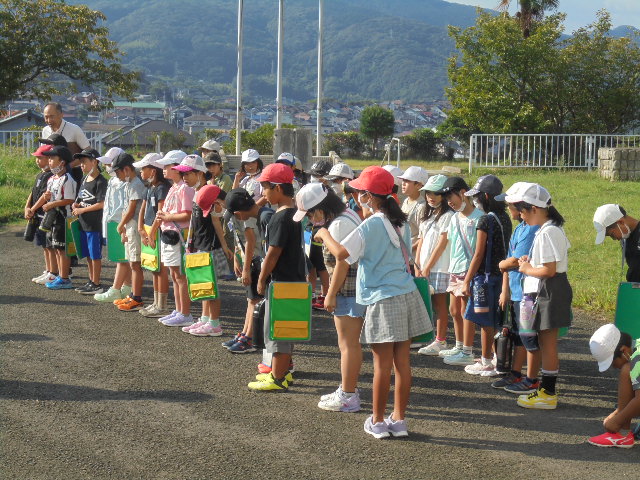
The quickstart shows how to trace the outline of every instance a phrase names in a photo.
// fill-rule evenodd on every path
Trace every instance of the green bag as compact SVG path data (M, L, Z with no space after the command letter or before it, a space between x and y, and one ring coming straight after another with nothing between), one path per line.
M83 257L81 245L81 230L79 221L77 217L68 217L66 220L65 241L66 245L66 255L70 257L75 256L79 259L85 258Z
M160 246L160 238L159 231L157 229L155 237L155 249L141 243L141 267L152 272L157 272L161 269ZM151 230L151 226L144 225L144 229L148 235Z
M271 282L268 293L269 327L269 336L272 341L309 341L311 337L311 305L312 297L310 284L306 282Z
M618 291L614 325L621 331L628 333L634 339L640 339L640 283L630 282L624 282L619 284Z
M422 298L432 323L433 325L433 309L432 305L428 279L424 277L415 277L413 280ZM412 343L429 343L435 338L433 329L432 331L412 338Z
M216 276L212 252L201 252L199 253L188 253L184 255L184 267L188 283L188 288L189 296L192 301L199 300L214 300L218 298L218 293Z
M107 257L109 261L121 263L122 262L127 262L125 255L125 247L122 241L121 235L117 231L118 222L110 221L112 222L107 222L107 233L106 237L107 241Z

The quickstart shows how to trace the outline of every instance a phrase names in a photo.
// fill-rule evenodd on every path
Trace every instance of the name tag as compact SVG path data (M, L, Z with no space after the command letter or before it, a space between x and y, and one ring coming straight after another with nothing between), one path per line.
M151 197L151 204L154 208L156 206L157 202L157 201L156 197Z

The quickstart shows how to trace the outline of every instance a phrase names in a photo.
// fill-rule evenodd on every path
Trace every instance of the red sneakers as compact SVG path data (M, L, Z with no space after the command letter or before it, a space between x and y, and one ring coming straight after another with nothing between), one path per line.
M634 443L634 436L632 432L630 432L625 436L618 433L608 433L608 432L598 436L592 437L588 439L588 443L600 447L610 447L629 448L633 447Z
M320 296L314 297L312 301L312 308L318 310L324 310L324 303L325 297L321 295Z

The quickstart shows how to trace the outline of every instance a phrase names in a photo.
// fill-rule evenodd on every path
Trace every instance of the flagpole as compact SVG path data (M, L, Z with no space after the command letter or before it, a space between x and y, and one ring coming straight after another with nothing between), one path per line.
M278 29L278 42L277 75L277 94L276 127L277 129L281 128L282 118L282 75L283 53L284 31L284 0L279 0Z
M317 97L317 104L316 113L317 117L316 148L316 155L320 157L322 149L322 120L321 116L322 108L323 72L323 56L322 52L323 38L323 8L324 0L319 0L319 10L318 41L318 74Z
M238 0L238 11L237 26L238 30L237 45L237 87L236 110L236 155L241 155L241 135L243 123L242 120L242 68L243 46L243 0Z

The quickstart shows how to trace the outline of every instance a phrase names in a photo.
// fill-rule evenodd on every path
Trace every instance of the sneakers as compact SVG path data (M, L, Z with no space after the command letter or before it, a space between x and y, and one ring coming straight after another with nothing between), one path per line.
M398 421L392 419L391 413L388 418L384 421L387 425L389 433L394 437L408 437L408 432L406 422L405 420L396 420Z
M212 326L210 322L207 322L202 325L196 328L192 328L188 333L195 336L221 336L223 332L221 326L215 326L217 327Z
M45 284L46 287L53 290L66 289L72 289L74 284L68 279L64 279L58 276L53 280Z
M190 330L198 328L202 326L207 322L198 321L198 322L192 324L181 328L181 331L189 334Z
M121 292L121 298L126 298L126 297L131 295L132 293L132 287L129 285L122 285L120 292Z
M226 341L221 344L223 347L228 349L238 341L239 339L243 334L239 331L233 338ZM260 372L263 373L269 373L267 372Z
M190 325L194 323L193 318L191 314L187 315L182 314L181 312L177 312L175 315L166 320L161 322L163 325L170 327L181 327Z
M492 364L486 365L482 365L484 364L480 361L471 365L467 365L464 370L467 373L472 375L489 376L495 376L499 374L495 370L494 366Z
M329 411L348 412L348 413L357 412L361 409L361 403L358 389L356 389L354 393L350 395L346 394L340 386L338 390L327 396L323 396L318 404L318 408Z
M90 282L89 280L88 282L81 286L76 288L75 289L76 292L81 293L85 292L92 284L91 280Z
M255 378L259 381L264 381L268 380L268 379L271 374L269 373L263 373L261 374L257 374ZM287 372L285 376L285 380L287 381L288 385L292 385L294 381L294 380L293 376L291 372Z
M38 281L43 279L49 276L50 275L49 272L45 270L41 274L37 276L32 278L31 281L35 283L38 283Z
M443 357L443 363L450 365L472 365L476 363L472 354L466 354L461 350L457 353Z
M228 349L232 353L240 353L238 354L247 353L252 353L258 350L253 345L250 338L243 335Z
M100 294L104 292L104 287L98 284L91 282L91 285L81 292L80 293L84 295L91 295Z
M511 384L504 387L504 390L510 393L519 394L530 393L537 390L540 386L540 381L536 379L533 383L526 378L524 378L519 382L515 382Z
M447 349L447 344L436 340L430 344L419 349L418 352L420 354L430 356L437 356L443 351Z
M58 276L50 273L48 273L45 275L43 274L42 276L37 278L34 282L35 283L40 285L44 285L54 280Z
M557 394L550 395L542 388L541 388L527 395L520 395L517 401L518 406L525 408L548 410L555 409L557 406Z
M122 296L121 298L116 299L112 302L115 306L119 306L119 305L127 302L129 297L127 294L126 296Z
M271 370L271 366L264 364L266 363L260 362L258 365L258 371L261 373L270 373L272 369ZM293 362L290 362L288 371L289 369L290 373L295 371Z
M455 355L461 352L462 352L462 348L457 346L454 346L454 347L450 349L442 350L438 352L438 356L443 357L443 358L448 356Z
M123 311L136 311L143 307L143 301L136 301L132 296L128 296L117 304L116 303L118 310Z
M162 309L156 305L152 304L139 310L140 314L148 318L159 318L167 315L168 311L166 309Z
M340 394L338 393L342 392L342 387L340 384L338 388L336 391L321 396L321 401L325 401L330 399L334 396Z
M282 381L275 379L271 373L269 373L266 378L249 383L248 386L249 389L255 391L267 391L278 392L287 391L289 383L285 377Z
M369 434L378 439L387 438L390 436L389 427L385 421L376 423L374 424L372 420L372 416L369 416L364 423L364 431Z
M523 381L524 377L520 376L521 377L516 377L513 373L509 372L509 373L505 375L501 378L492 382L491 387L498 389L505 389L505 387L510 386Z
M114 288L115 287L110 287L107 291L99 294L94 294L94 300L101 302L107 302L112 303L116 300L122 298L121 291Z
M320 295L320 296L315 297L312 301L312 308L318 310L324 310L324 304L325 296Z
M624 436L618 433L608 433L608 432L598 436L592 437L588 439L588 443L595 446L608 448L609 447L629 448L633 447L635 442L633 432L629 432L626 436Z
M163 323L168 320L169 320L179 313L177 310L173 310L172 312L162 317L158 318L158 322Z

